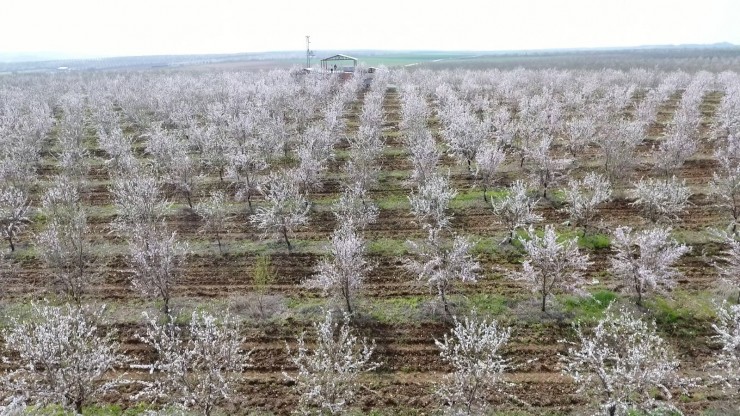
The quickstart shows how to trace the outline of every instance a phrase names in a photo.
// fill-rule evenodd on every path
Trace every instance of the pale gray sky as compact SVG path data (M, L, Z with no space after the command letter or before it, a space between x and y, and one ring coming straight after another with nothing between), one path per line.
M245 52L297 50L305 49L305 35L311 35L312 49L469 50L503 50L726 42L740 43L740 0L568 0L450 1L418 0L277 0L0 0L0 53L33 52L49 52L93 56Z

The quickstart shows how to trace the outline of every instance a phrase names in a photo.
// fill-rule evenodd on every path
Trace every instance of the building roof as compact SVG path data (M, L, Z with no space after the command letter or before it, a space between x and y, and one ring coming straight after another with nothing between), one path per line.
M333 56L322 59L321 61L331 61L348 60L357 61L357 59L353 57L346 55L340 54L338 54Z

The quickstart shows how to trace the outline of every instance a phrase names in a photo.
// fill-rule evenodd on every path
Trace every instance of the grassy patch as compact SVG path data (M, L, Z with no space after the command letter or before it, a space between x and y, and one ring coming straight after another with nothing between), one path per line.
M564 310L574 315L574 320L592 322L596 322L603 316L603 312L608 306L608 305L618 297L616 293L605 290L594 292L591 297L578 297L568 296L563 302Z
M369 254L390 257L400 257L408 254L408 247L405 240L392 239L386 238L380 238L368 242L367 247L367 253Z
M505 296L496 294L475 294L468 297L470 309L475 309L480 315L496 316L500 316L510 309L508 305L509 301Z
M486 255L487 256L493 257L497 256L500 252L500 244L501 238L498 239L494 237L481 237L476 240L474 245L471 251L474 256Z
M297 320L303 320L310 322L320 320L323 314L323 310L329 306L331 301L329 299L321 297L292 297L286 299L285 305L288 310L289 316Z
M393 195L387 195L382 198L380 198L375 201L377 205L380 209L387 210L410 210L410 203L407 194L395 194Z
M609 249L611 245L611 239L609 235L605 234L594 234L580 235L578 238L578 244L579 248L591 250L598 250Z
M450 203L450 207L453 209L467 207L473 205L482 205L486 204L483 199L483 191L479 189L466 189L464 190L458 190L457 194Z
M600 233L583 235L579 232L575 230L570 230L560 231L556 230L558 242L562 242L568 239L576 238L579 249L596 250L609 249L611 245L611 239L609 235ZM515 238L512 244L519 249L524 249L520 239L526 241L530 240L527 230L520 228L515 234ZM541 238L544 236L544 228L539 227L535 229L535 235Z
M712 294L708 292L692 292L676 291L669 297L656 296L644 303L652 313L658 326L661 330L674 336L683 337L694 337L707 331L710 326L710 322L716 318Z
M376 320L383 323L399 323L412 322L418 320L421 314L423 307L429 298L425 296L408 296L404 297L398 297L376 300L362 306L366 313Z

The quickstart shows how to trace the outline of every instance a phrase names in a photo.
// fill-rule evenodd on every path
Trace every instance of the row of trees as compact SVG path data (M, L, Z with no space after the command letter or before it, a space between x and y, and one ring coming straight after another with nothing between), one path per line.
M14 369L2 377L2 385L11 395L11 404L4 410L10 412L29 402L35 405L59 404L80 414L85 406L123 385L135 385L139 392L132 399L160 401L208 415L233 400L244 370L251 365L251 351L245 350L238 323L228 315L217 318L205 312L194 312L185 327L146 316L146 331L139 339L158 353L155 362L138 364L122 353L114 331L104 329L103 308L71 305L59 307L37 302L32 305L32 316L25 320L13 318L3 334L9 350L14 351ZM626 415L635 412L672 411L680 413L671 398L677 389L685 393L701 385L721 385L737 392L740 382L738 347L740 340L740 306L718 306L718 321L712 325L720 349L712 360L710 377L703 380L681 377L679 360L658 333L654 323L627 308L610 305L596 326L586 331L579 323L574 324L575 339L561 341L567 347L559 356L562 372L572 378L586 398L601 415ZM380 368L382 363L373 361L375 344L352 334L349 313L338 319L328 310L323 319L314 323L310 341L306 332L300 333L294 348L286 347L292 367L282 374L299 396L297 409L299 413L345 414L362 385L360 374ZM461 320L453 318L453 329L440 340L434 340L442 358L453 370L435 385L445 413L471 415L486 413L490 396L527 406L509 391L513 384L505 375L508 370L528 363L514 363L505 357L505 350L512 336L512 330L474 314ZM150 370L152 376L128 378L118 370L126 367Z
M124 136L111 115L100 109L95 117L111 128L98 130L99 140L110 157L110 173L115 176L112 190L118 209L115 228L129 243L134 288L161 299L167 312L172 289L179 275L187 246L166 229L164 215L167 205L160 193L162 184L180 185L192 207L189 179L198 175L186 174L181 182L169 182L175 170L191 165L183 140L189 140L202 148L213 143L196 134L182 139L160 125L154 125L148 134L147 151L154 163L145 164L134 157L130 137ZM418 223L429 234L426 242L409 242L414 254L406 263L410 270L436 290L449 314L446 295L452 280L474 281L477 265L468 254L472 243L450 232L447 206L456 193L438 172L439 154L426 122L430 111L420 89L409 85L403 89L402 124L414 169L410 177L415 187L409 199ZM563 128L558 122L564 107L550 95L519 98L519 121L512 134L504 133L514 121L505 110L492 116L487 111L489 98L477 96L468 103L446 84L435 90L450 152L471 169L472 160L488 184L508 152L529 135L518 132L525 125L533 127L533 133L550 132L532 149L520 150L521 161L532 160L535 185L546 196L565 160L551 158L552 134ZM84 101L78 96L65 96L60 143L64 150L58 157L61 174L43 200L43 213L49 218L48 227L37 239L42 258L53 276L54 284L77 303L97 277L94 256L87 234L86 214L80 198L88 168L86 162ZM272 153L294 147L298 162L297 167L272 171L256 189L262 192L266 201L249 220L264 231L264 236L280 236L290 249L289 235L308 221L308 193L320 186L319 173L325 169L341 129L341 111L358 87L351 83L339 89L335 99L318 122L293 115L294 131L303 131L300 141L275 147ZM361 255L362 242L355 228L364 228L376 212L365 195L377 178L378 158L383 147L380 131L383 118L382 103L388 74L380 71L379 78L365 97L360 128L348 140L350 152L343 198L335 209L339 224L333 239L333 256L340 259L343 245L355 246L344 259L346 271ZM641 180L634 185L634 204L652 223L673 221L687 207L689 189L674 178ZM597 206L611 197L610 181L598 174L590 173L582 180L570 180L565 191L570 222L587 230L594 220ZM541 218L531 210L537 201L528 196L524 182L515 182L506 197L492 203L494 212L509 229L509 242L519 227L530 225ZM699 101L711 82L709 75L700 72L688 84L668 135L696 136ZM204 229L214 233L221 251L221 236L228 213L224 194L216 192L193 207L204 218ZM28 200L16 188L9 188L7 232L9 241L28 221ZM681 82L675 77L667 77L643 103L660 103ZM223 135L254 141L271 124L252 114L253 133ZM610 99L616 111L627 107L634 90L616 90ZM347 311L352 311L350 287L359 287L345 278L344 301ZM188 124L188 132L200 126L180 113L171 122ZM557 286L537 283L543 302ZM657 104L641 104L639 115L653 114ZM327 292L336 290L325 280L309 284ZM221 106L209 113L220 126ZM479 141L487 135L493 135L493 144L487 147ZM538 282L550 279L529 271L528 276ZM244 149L241 144L231 144L220 150ZM328 275L328 264L322 264L324 278ZM719 188L722 179L715 173L715 182ZM728 146L732 146L733 136L727 136ZM639 303L643 290L636 288ZM268 158L257 164L266 167ZM554 276L553 281L568 280Z
M126 104L116 104L108 94L112 87L102 78L101 89L84 96L75 91L56 97L43 94L47 102L26 102L30 97L14 96L21 111L8 112L2 130L6 137L2 201L4 234L12 246L28 220L28 191L34 183L42 144L51 127L50 105L60 108L57 163L63 177L80 182L90 169L89 143L97 136L98 147L105 152L107 167L112 176L120 176L140 166L133 149L143 139L151 167L147 168L164 186L180 193L192 209L206 172L227 179L237 189L236 196L251 206L253 194L269 191L269 186L260 186L281 156L300 161L288 177L295 177L299 190L317 190L341 125L341 113L359 89L359 78L342 85L305 78L299 81L274 73L273 78L247 90L242 86L212 102L214 93L202 89L191 80L180 89L194 88L201 100L186 100L181 89L157 101L149 90L142 99L151 99L153 108L127 111L128 95L121 98ZM636 146L646 141L647 130L656 124L659 106L683 88L679 107L652 155L657 173L669 178L697 148L700 103L709 90L727 91L719 107L713 129L717 142L716 194L733 213L738 210L732 185L734 160L731 143L736 135L737 104L733 104L736 79L730 72L715 76L703 71L692 76L680 72L664 75L642 72L628 85L622 73L529 72L505 74L495 81L486 74L474 74L491 84L481 85L482 79L464 79L460 73L435 75L438 87L404 73L391 75L407 82L404 91L415 91L416 99L405 99L402 128L414 134L406 134L413 165L412 180L422 181L431 174L441 154L433 139L426 124L432 112L426 106L430 97L436 105L447 152L474 171L484 191L495 185L496 171L508 157L517 157L530 175L530 182L545 196L567 178L567 174L588 147L600 149L606 177L622 180L635 160ZM378 166L367 161L376 160L381 150L378 126L366 130L349 138L353 156L347 172L352 182L361 181L365 190L376 181ZM362 118L378 117L382 93L367 94ZM561 145L575 157L566 159L556 155ZM513 75L523 75L530 83L513 80ZM226 78L218 81L230 86L238 80ZM319 108L316 101L330 103ZM51 92L58 93L60 86L55 85Z

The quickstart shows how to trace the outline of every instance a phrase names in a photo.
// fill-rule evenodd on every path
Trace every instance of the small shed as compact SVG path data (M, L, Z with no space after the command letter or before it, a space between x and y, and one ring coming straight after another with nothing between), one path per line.
M354 72L357 65L357 59L353 57L341 54L335 55L321 60L321 70L328 72L332 72L349 73Z

